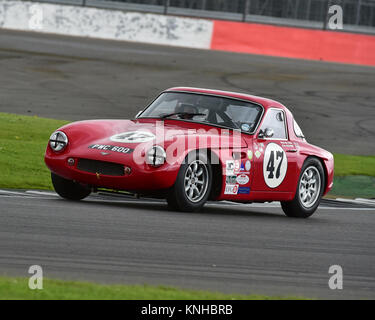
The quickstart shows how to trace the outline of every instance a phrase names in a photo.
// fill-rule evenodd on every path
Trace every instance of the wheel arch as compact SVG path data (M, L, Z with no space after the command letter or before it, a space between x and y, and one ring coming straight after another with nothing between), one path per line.
M220 194L222 189L223 179L223 164L219 156L216 151L216 149L210 148L201 148L199 149L190 150L190 151L186 153L185 158L189 156L193 152L197 154L201 152L205 155L206 155L210 164L212 168L212 185L211 192L209 196L209 200L214 200L219 197Z
M304 160L304 161L301 168L301 170L303 166L308 159L317 159L321 164L323 169L324 175L324 190L323 195L325 194L328 186L328 170L325 162L324 159L316 155L308 155Z

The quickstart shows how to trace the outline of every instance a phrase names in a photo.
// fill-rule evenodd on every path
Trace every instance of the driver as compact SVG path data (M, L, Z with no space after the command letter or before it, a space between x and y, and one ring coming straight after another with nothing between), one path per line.
M197 107L191 104L184 103L180 103L176 106L175 111L177 113L185 113L187 114L182 114L179 116L183 119L189 119L189 120L193 118L193 114L195 114L199 113L199 111Z

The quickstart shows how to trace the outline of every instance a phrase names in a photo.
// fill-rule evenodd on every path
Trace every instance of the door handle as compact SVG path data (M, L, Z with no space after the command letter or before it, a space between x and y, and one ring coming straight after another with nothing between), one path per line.
M297 149L289 149L291 150L286 150L286 152L294 153L298 151Z

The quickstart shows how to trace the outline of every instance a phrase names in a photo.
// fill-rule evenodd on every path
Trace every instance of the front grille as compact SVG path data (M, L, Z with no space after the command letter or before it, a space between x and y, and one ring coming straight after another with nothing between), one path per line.
M83 171L92 173L96 174L97 173L102 175L115 176L124 176L124 165L110 162L101 161L85 159L79 159L77 166L77 169Z

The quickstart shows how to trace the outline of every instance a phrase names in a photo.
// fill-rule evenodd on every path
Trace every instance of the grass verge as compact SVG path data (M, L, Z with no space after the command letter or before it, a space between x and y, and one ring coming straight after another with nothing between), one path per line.
M185 290L162 286L134 285L103 285L91 283L44 279L42 290L31 290L28 286L28 278L0 277L0 300L286 300L305 299L298 297L282 297L258 295L225 294L207 291Z
M340 154L334 154L335 166L335 177L339 177L352 175L356 175L371 176L375 177L375 156L359 156Z
M69 122L66 121L56 120L2 113L0 113L0 187L5 188L28 189L26 188L45 189L52 189L49 171L45 165L43 159L48 140L53 131Z
M68 122L66 121L57 120L3 113L0 113L0 188L33 189L52 189L50 178L50 174L44 163L43 158L48 139L52 132ZM349 183L337 178L347 176L358 175L375 177L375 156L356 156L340 154L334 154L335 160L335 179L341 187L337 190L339 196L342 189L343 191ZM356 190L358 196L366 196L360 193L364 189L368 190L373 187L364 183L373 180L359 179L350 179L350 185L352 190ZM333 193L336 192L334 188Z

